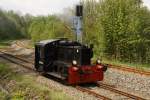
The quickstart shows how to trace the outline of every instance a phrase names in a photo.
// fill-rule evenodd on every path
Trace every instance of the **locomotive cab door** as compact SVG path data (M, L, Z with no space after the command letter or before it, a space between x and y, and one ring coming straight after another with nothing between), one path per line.
M37 71L43 71L44 61L45 63L44 58L44 47L37 45L35 45L35 67Z

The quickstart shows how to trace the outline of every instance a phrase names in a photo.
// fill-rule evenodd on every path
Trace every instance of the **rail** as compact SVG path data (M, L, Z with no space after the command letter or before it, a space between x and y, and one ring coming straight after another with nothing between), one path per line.
M112 100L110 98L106 97L95 92L90 90L90 89L79 86L76 86L76 89L81 90L79 91L85 92L94 96L100 99L105 100Z
M101 83L97 83L97 86L102 88L105 89L109 90L116 93L123 95L132 99L139 100L147 100L138 96L136 96L132 94L127 93L119 90L107 84Z
M27 60L14 55L12 55L3 51L0 50L0 53L2 53L0 56L5 59L15 64L20 65L29 70L31 70L37 72L33 69L35 68L29 67L29 65L26 64L29 64L33 65L34 63ZM20 62L15 61L16 59L21 61L25 63L27 63L25 64L24 64ZM15 59L15 60L14 61L14 59Z
M128 71L126 72L131 72L143 75L150 76L150 71L138 70L140 69L126 67L122 66L114 65L110 64L106 64L110 67L108 68L114 68L119 70Z

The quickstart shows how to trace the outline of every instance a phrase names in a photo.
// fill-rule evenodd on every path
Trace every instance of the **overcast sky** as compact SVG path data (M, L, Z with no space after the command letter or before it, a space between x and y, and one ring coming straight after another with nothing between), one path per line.
M78 0L0 0L0 8L7 10L12 10L20 12L23 14L30 13L28 14L37 15L44 15L56 13L60 13L62 12L64 8L71 7L80 1ZM144 5L148 6L150 10L150 0L142 0L144 1Z

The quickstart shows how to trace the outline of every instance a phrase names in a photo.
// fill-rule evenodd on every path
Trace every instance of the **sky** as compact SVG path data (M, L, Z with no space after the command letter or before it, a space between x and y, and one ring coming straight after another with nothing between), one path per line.
M64 8L72 7L76 4L79 3L79 0L0 0L0 8L7 10L13 10L21 13L24 14L28 13L36 16L37 15L45 15L57 13L60 13L64 11ZM150 10L150 0L143 0L145 6L146 5Z
M147 6L150 10L150 0L143 0L145 6Z

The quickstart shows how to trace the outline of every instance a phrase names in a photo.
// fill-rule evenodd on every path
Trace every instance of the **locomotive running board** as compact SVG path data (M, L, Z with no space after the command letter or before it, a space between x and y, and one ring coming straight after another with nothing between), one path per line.
M60 75L53 72L48 72L47 74L52 76L55 77L59 78L60 79L65 80L66 78Z

